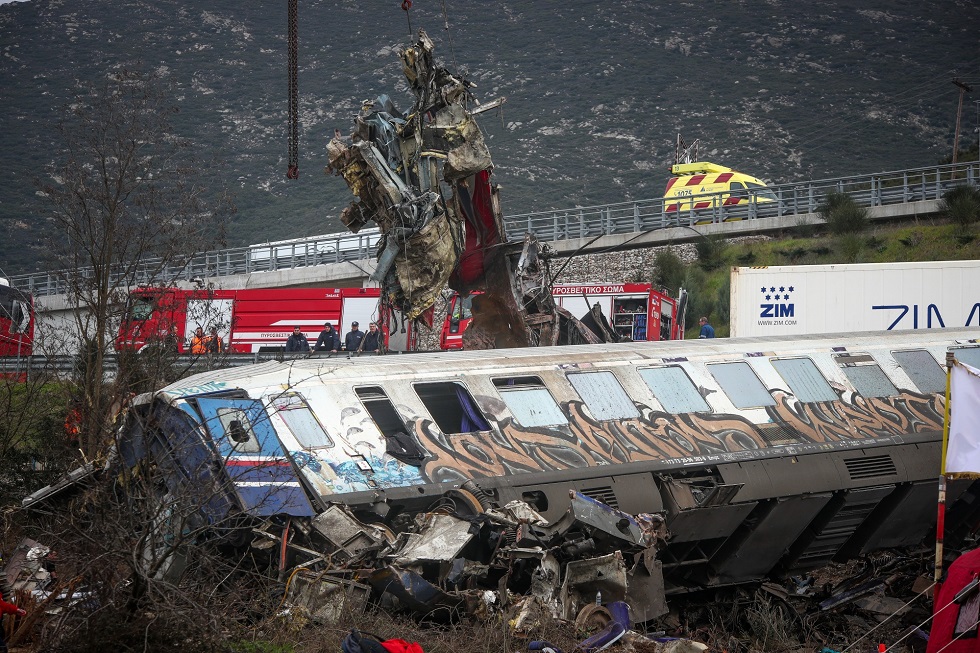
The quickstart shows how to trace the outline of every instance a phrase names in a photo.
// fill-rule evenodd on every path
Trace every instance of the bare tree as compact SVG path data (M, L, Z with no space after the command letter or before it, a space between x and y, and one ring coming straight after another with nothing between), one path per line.
M103 85L86 87L69 107L59 127L65 150L39 188L50 202L49 224L51 261L63 281L68 303L76 307L73 333L59 334L80 352L73 402L80 420L79 445L86 457L96 455L104 442L107 427L125 389L105 381L103 359L110 352L128 290L136 284L170 284L194 254L213 248L223 239L223 217L231 208L226 199L206 188L193 160L190 144L175 133L171 120L178 110L158 77L131 70L122 70L110 75Z

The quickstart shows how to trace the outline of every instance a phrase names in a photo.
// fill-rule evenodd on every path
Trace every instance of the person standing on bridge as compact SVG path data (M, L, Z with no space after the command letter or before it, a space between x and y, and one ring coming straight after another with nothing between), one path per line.
M211 327L209 335L206 340L206 348L208 353L222 353L224 350L223 340L219 334L216 327Z
M286 352L294 353L299 352L309 352L310 348L308 340L302 332L300 326L294 326L293 334L288 337L285 348Z
M339 351L341 346L339 333L333 328L331 322L325 322L323 330L320 333L314 347L314 351L329 351L334 354Z
M344 342L344 349L349 352L354 352L358 351L365 334L359 330L359 325L357 321L351 323L351 331L346 334Z
M708 322L707 317L701 317L699 320L700 328L699 339L715 338L715 332L712 326Z
M383 335L379 330L375 322L370 322L368 332L364 334L358 349L358 351L369 352L382 353L383 347Z
M208 353L207 343L208 339L205 335L202 327L198 326L195 331L195 333L190 342L190 353L197 355L202 355Z

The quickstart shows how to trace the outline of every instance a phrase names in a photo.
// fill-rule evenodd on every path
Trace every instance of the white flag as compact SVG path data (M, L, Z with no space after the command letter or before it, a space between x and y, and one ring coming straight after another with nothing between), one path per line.
M950 418L945 473L980 474L980 371L958 361L952 368L950 386Z

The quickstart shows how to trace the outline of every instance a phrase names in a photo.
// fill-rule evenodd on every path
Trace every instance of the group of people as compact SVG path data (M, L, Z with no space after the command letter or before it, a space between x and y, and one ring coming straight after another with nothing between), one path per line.
M195 335L191 338L189 350L193 354L199 354L222 353L224 350L224 344L222 339L219 335L216 327L211 327L208 334L205 335L203 328L198 326L195 331Z
M369 323L367 332L360 331L358 322L354 321L351 325L351 331L347 333L342 342L338 331L334 329L330 322L325 322L312 351L324 351L335 353L342 351L351 352L373 352L382 353L384 349L383 335L375 322ZM294 326L293 334L288 337L285 348L285 352L307 352L311 350L310 345L300 326Z

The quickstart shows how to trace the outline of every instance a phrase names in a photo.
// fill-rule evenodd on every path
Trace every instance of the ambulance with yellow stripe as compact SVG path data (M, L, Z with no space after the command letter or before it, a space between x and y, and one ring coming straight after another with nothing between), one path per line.
M777 197L762 180L714 163L706 162L691 162L671 165L672 178L668 181L664 196L665 212L678 212L703 209L719 206L747 205L753 202L762 203L777 201Z

